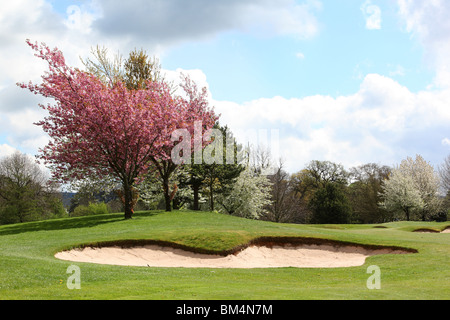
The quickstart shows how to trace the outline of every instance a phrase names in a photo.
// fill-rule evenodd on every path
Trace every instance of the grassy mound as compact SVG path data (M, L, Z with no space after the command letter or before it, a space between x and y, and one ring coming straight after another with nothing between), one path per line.
M224 256L233 255L251 246L260 246L271 247L275 246L308 245L327 245L338 248L341 247L352 247L370 250L387 250L398 251L398 253L417 253L417 249L406 248L395 246L367 245L349 242L307 237L281 237L257 237L246 243L240 244L230 249L217 250L213 250L202 247L192 247L177 243L167 241L143 239L135 240L118 240L89 243L76 246L76 248L98 248L113 247L128 248L148 246L154 245L164 247L179 249L189 252L203 254ZM74 249L72 247L68 249Z
M399 222L383 224L384 228L375 228L371 225L304 225L280 224L244 219L210 212L176 211L169 213L161 211L137 212L132 220L124 220L122 213L44 221L4 226L0 226L0 298L5 299L450 299L449 277L450 237L446 234L426 234L410 232L421 228L444 230L450 223ZM327 269L307 269L291 268L269 269L222 269L152 268L130 267L77 263L81 271L81 290L69 290L66 284L68 277L67 268L74 263L53 258L56 252L82 246L125 241L155 241L168 242L198 251L225 252L260 239L275 239L282 237L316 239L323 239L369 246L386 246L408 248L419 252L412 255L381 255L368 258L362 267ZM380 266L382 289L370 291L365 284L368 278L367 269L371 265Z

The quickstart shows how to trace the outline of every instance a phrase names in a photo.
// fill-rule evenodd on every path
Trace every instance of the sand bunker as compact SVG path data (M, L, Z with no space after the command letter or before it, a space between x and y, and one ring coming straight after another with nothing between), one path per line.
M444 234L446 233L450 233L450 228L447 228L441 231L439 231L432 229L420 229L414 230L414 232L421 233L440 233Z
M132 266L161 267L217 268L266 268L287 267L310 268L328 268L360 266L364 264L367 257L379 254L389 254L412 253L397 249L371 249L355 246L346 246L306 244L284 244L282 245L251 245L235 253L224 256L220 255L196 253L177 248L158 245L148 245L129 247L112 246L108 247L89 247L60 252L55 255L56 258L69 261Z

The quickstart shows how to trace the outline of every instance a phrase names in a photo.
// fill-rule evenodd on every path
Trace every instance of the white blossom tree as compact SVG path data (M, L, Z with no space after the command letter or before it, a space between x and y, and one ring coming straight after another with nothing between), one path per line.
M424 220L439 211L441 205L441 201L439 196L440 182L439 176L435 171L432 165L425 161L422 156L416 155L415 159L409 157L401 162L399 166L394 169L388 180L384 180L382 195L384 199L380 206L392 211L400 209L406 214L408 221L413 213L418 214Z
M423 221L430 216L438 212L440 208L441 201L439 196L440 184L440 179L438 173L436 172L431 164L424 160L423 156L417 155L415 159L409 157L401 162L399 169L403 174L411 177L414 183L415 188L417 189L424 204L419 213Z
M381 207L389 211L402 211L406 216L406 218L409 222L412 212L415 210L423 210L424 204L419 191L416 187L412 177L403 173L400 169L396 168L392 172L388 180L385 180L382 186L382 196L384 200L380 204Z
M217 201L221 206L220 210L233 215L249 218L258 219L264 212L264 207L270 203L271 191L271 184L267 176L257 174L251 167L247 165L244 171L242 171L234 184L230 193L226 195L220 195L217 199Z

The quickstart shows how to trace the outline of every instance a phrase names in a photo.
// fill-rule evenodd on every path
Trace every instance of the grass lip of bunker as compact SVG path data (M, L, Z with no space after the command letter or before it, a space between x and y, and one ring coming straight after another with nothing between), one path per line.
M62 260L119 265L157 267L224 268L253 268L294 267L305 268L309 267L322 268L359 266L364 264L367 257L380 254L394 254L417 253L415 249L392 246L372 245L317 238L295 237L260 237L228 250L219 251L192 247L167 241L149 240L124 240L93 243L82 245L75 249L58 252L55 257Z
M450 233L450 228L449 226L441 230L434 229L428 228L421 228L413 230L413 232L422 233L442 233L440 234Z

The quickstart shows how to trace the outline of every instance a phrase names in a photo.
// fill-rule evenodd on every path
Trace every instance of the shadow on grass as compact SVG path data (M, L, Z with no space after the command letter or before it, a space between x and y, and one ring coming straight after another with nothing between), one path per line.
M55 219L21 223L8 226L2 226L0 229L0 235L6 235L17 234L26 232L60 230L66 229L81 228L94 227L103 224L124 221L124 213L114 213L112 214L106 214L71 218ZM157 215L161 213L160 211L144 212L136 212L133 216L133 218L145 217L149 217Z

